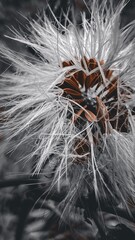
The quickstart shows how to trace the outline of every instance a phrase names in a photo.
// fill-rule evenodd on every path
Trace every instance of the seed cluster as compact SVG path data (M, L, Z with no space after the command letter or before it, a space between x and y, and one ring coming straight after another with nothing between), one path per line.
M79 119L84 119L89 122L94 122L98 123L101 132L103 133L107 132L107 128L108 124L113 128L120 132L128 132L128 112L126 108L123 104L118 103L118 90L119 78L113 74L113 70L107 69L104 68L104 60L97 62L95 58L88 59L84 56L81 60L81 65L84 70L80 70L74 69L67 73L65 78L59 87L63 89L63 95L71 101L74 108L74 120L75 124ZM124 86L123 90L119 90L119 95L122 96L123 103L127 97L130 97L130 92L128 88ZM75 64L71 61L63 61L63 67L75 66L73 65ZM87 71L90 74L86 74Z

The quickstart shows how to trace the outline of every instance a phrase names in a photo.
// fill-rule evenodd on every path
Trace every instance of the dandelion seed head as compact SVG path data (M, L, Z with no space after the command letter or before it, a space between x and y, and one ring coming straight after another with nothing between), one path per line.
M37 160L34 172L39 174L42 172L51 179L51 188L56 187L60 191L64 183L68 184L68 189L65 201L74 203L78 197L84 194L90 189L94 191L97 198L103 197L107 199L108 193L112 196L116 196L125 202L130 197L134 198L135 141L134 114L133 109L134 105L135 73L135 44L134 40L130 39L130 34L134 28L134 22L120 30L120 14L123 7L123 3L114 10L110 7L101 5L92 4L90 9L91 15L91 19L87 20L84 13L82 16L82 24L80 28L74 23L68 22L68 26L63 26L57 21L58 28L49 21L45 16L41 24L34 21L31 22L31 33L30 37L23 36L15 32L14 40L18 41L34 49L38 53L39 58L30 59L15 53L3 47L1 51L4 56L11 60L15 68L15 73L4 73L1 80L2 88L0 92L1 98L5 104L5 113L8 119L3 126L9 133L9 138L22 134L23 136L21 142L34 142L33 150L25 157L30 162L36 154ZM110 186L107 181L111 182Z

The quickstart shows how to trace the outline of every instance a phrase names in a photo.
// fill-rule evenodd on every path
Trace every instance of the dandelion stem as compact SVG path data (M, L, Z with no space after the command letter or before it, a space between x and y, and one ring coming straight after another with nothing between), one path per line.
M4 179L0 181L0 188L12 187L22 185L26 185L37 184L39 179L40 178L36 175L30 176L32 175L26 175L28 176L19 177Z
M99 215L99 214L97 211L92 213L92 217L99 231L101 238L104 240L106 239L106 234L105 227L101 218Z

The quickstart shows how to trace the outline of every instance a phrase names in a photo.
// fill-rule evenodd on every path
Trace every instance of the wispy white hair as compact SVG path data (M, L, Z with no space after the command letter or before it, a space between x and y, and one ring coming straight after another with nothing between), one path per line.
M124 88L125 85L134 90L135 86L135 42L132 38L132 33L135 27L134 21L120 30L120 15L124 5L124 1L114 10L111 5L107 6L106 2L100 5L93 1L89 10L91 14L91 19L87 20L84 13L82 16L82 25L79 27L67 19L67 25L63 26L55 19L55 25L45 16L43 20L39 22L31 21L31 34L27 37L15 32L14 40L34 49L38 56L31 59L3 47L1 50L2 54L11 61L15 69L14 73L6 73L2 74L0 84L1 85L0 94L1 99L4 103L5 109L4 115L7 117L7 121L3 124L3 128L7 130L9 134L9 139L20 134L23 135L20 143L33 141L33 147L25 158L25 161L33 159L33 156L38 156L34 172L38 174L43 173L51 178L51 187L57 186L59 191L65 183L67 187L67 192L66 199L73 202L77 199L78 195L83 195L89 189L94 190L97 197L106 197L107 193L113 196L116 196L126 203L128 198L134 198L135 194L135 126L132 108L134 104L134 96L132 90L132 98L123 101L123 99L119 93L119 89ZM100 146L102 151L94 144L92 133L93 122L89 122L80 130L71 119L75 114L72 102L62 94L62 90L59 86L63 81L67 73L74 69L77 71L82 70L89 74L89 70L82 67L81 60L85 55L89 59L94 58L98 63L104 59L104 67L112 69L114 76L119 76L118 95L117 104L122 104L128 111L128 132L120 132L116 129L111 128L111 132L102 134ZM87 132L89 142L90 150L82 155L78 154L75 150L76 142L84 139L84 132ZM62 68L62 61L72 61L74 65ZM99 70L103 73L99 63ZM67 117L70 111L71 118ZM107 184L109 180L111 185Z

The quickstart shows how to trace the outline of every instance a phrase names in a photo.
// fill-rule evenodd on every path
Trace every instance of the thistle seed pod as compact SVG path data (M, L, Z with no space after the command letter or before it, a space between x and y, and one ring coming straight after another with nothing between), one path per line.
M87 20L84 13L82 16L82 26L78 27L75 23L68 22L67 27L60 24L56 19L58 28L54 25L44 16L44 21L40 24L34 21L31 22L31 35L28 37L17 34L13 39L22 43L32 48L38 53L39 57L32 60L2 47L1 51L4 56L11 60L16 70L15 73L4 73L1 80L2 87L0 91L1 100L5 102L5 114L8 119L3 126L9 133L10 138L17 135L22 134L21 142L30 142L34 141L33 148L26 157L26 161L32 161L33 156L37 155L38 157L34 172L38 174L43 173L47 176L51 176L51 182L50 189L57 187L59 191L66 185L67 193L65 201L72 203L76 201L78 197L86 194L90 190L94 191L97 198L108 198L108 196L116 197L126 204L129 198L134 198L135 183L134 179L135 175L135 134L134 111L135 67L135 40L129 39L135 26L134 21L120 30L120 14L124 6L124 1L114 9L105 2L97 5L97 1L93 1L89 10L91 14L91 19Z

